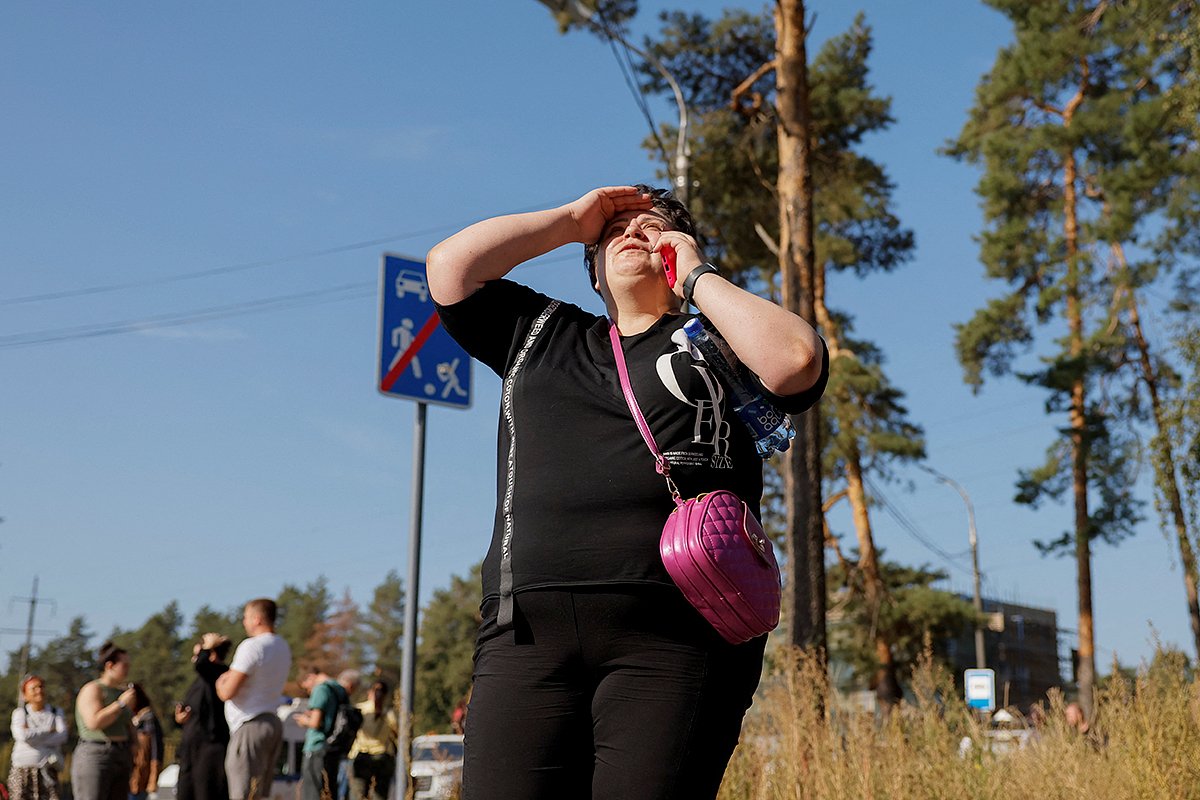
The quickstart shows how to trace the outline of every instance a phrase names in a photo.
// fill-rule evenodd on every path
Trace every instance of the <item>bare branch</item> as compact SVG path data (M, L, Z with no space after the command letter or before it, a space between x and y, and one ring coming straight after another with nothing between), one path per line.
M732 91L729 105L730 109L746 117L751 117L761 109L764 99L762 94L758 92L751 92L751 87L761 78L776 68L778 59L772 59L758 68ZM749 105L745 105L742 98L749 93Z
M773 255L777 258L781 255L778 243L773 240L761 223L755 222L754 229L759 238Z

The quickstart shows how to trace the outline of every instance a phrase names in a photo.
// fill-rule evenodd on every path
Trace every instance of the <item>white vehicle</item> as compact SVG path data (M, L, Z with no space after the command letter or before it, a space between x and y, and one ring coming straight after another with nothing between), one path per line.
M415 737L412 742L412 756L410 768L414 791L414 800L446 799L455 796L462 780L463 760L463 736L459 734L427 735Z

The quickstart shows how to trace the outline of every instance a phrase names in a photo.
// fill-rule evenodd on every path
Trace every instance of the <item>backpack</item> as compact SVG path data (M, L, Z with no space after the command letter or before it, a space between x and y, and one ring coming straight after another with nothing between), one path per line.
M363 722L362 712L355 706L351 704L348 697L343 701L339 700L339 704L335 713L332 726L325 738L325 748L328 753L343 754L348 753Z

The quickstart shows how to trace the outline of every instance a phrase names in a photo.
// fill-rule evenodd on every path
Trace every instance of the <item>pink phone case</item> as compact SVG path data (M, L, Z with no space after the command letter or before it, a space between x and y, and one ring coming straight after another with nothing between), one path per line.
M668 245L661 248L660 253L664 266L664 271L668 285L673 289L676 283L676 254L673 248Z

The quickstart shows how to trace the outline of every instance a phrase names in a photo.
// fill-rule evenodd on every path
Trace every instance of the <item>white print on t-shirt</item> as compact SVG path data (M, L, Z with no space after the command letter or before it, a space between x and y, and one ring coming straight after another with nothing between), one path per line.
M728 454L730 427L728 420L724 418L724 390L720 383L702 361L702 357L690 348L684 330L678 329L672 335L671 340L677 348L659 357L656 362L656 370L665 388L681 402L696 409L692 443L713 447L709 465L715 469L732 469L732 461ZM681 354L688 358L689 366L697 371L704 383L708 396L704 398L692 398L687 396L676 377L672 364L674 357Z

